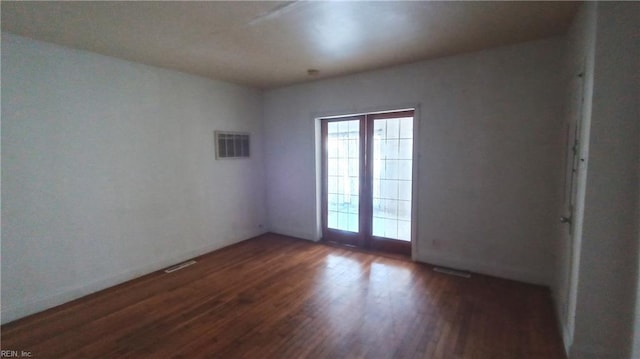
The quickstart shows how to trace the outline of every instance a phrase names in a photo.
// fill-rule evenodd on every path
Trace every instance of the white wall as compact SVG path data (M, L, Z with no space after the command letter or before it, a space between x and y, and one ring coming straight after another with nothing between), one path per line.
M630 358L633 339L633 321L638 279L638 218L639 178L638 173L640 126L639 96L640 92L640 43L637 36L640 19L640 3L597 3L593 82L593 92L590 125L588 166L584 202L584 220L582 231L574 338L570 358Z
M261 120L262 94L256 90L35 41L3 33L2 38L2 290L2 321L6 322L191 257L262 233L266 218L264 199ZM215 161L213 130L236 130L252 132L252 159Z
M272 231L313 240L318 239L317 226L315 116L354 113L419 104L419 153L416 159L419 173L417 260L537 283L550 284L553 276L556 228L562 160L562 96L561 62L564 40L556 38L419 63L268 91L265 95L265 128L267 179L267 198L270 227Z

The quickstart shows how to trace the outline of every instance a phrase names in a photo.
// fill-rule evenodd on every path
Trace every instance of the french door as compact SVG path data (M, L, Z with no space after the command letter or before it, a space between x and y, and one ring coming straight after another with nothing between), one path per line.
M413 133L414 110L401 111L325 119L321 120L322 138L323 196L322 206L323 240L370 249L410 254L412 232L411 213L412 209Z

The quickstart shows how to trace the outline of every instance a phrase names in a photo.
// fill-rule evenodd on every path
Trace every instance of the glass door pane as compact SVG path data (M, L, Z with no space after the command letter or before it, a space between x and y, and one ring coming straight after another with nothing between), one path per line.
M412 180L413 128L413 117L400 117L402 118L374 119L373 123L372 174L372 236L403 241L411 241L411 202Z
M336 121L327 123L327 137L326 141L327 153L327 228L351 232L360 232L359 212L360 200L360 120L350 120L348 121Z

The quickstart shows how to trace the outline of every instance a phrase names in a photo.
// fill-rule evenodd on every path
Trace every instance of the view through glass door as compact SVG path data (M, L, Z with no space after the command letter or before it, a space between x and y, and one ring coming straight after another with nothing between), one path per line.
M410 254L411 250L411 214L413 159L413 127L414 111L406 111L372 114L322 120L323 158L323 239L329 241L366 248L385 251Z

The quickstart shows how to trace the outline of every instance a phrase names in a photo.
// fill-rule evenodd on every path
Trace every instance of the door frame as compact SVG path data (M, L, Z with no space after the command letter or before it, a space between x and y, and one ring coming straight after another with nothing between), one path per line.
M316 123L316 159L321 165L316 167L316 178L320 184L317 188L316 198L319 202L318 211L318 219L319 239L370 250L398 253L410 255L414 261L417 257L417 247L416 243L418 210L417 199L417 185L419 178L419 167L418 163L419 155L418 146L419 120L419 106L415 105L410 107L402 106L390 109L343 115L330 115L313 117ZM368 157L373 154L373 121L379 119L396 118L404 115L413 117L412 193L411 198L411 234L409 242L375 236L371 235L372 192L373 188L372 183L373 168ZM326 147L324 142L327 137L327 122L349 121L354 119L360 120L360 170L359 229L358 233L349 232L328 228L327 205L328 176L324 175L328 173ZM337 236L343 237L339 240Z
M585 119L586 73L584 62L578 74L571 79L575 98L575 103L571 103L573 107L566 127L567 133L565 148L566 152L565 161L565 174L563 210L562 216L569 216L570 222L565 224L561 232L563 236L562 240L566 242L569 263L564 285L564 305L562 309L563 335L566 346L573 342L578 286L578 276L580 264L582 213L578 211L581 201L582 192L585 186L584 179L581 174L584 170L587 144L585 134Z

